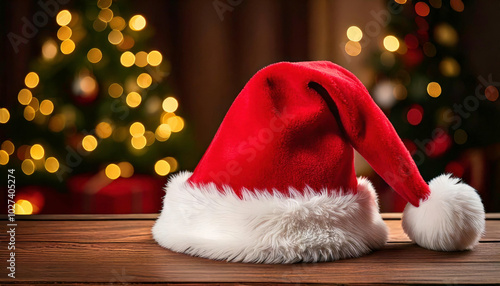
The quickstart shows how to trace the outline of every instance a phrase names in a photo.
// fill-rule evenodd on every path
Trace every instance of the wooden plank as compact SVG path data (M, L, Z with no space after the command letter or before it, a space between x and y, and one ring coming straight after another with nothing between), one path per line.
M414 245L406 244L388 244L384 249L359 258L327 263L276 265L233 263L213 261L172 252L153 244L127 243L59 243L41 242L39 243L19 243L16 251L17 269L16 282L54 281L61 282L75 282L156 283L160 282L183 283L233 282L248 283L264 282L271 283L429 283L500 283L498 272L500 268L500 243L482 243L474 251L445 253L426 250ZM0 281L10 281L2 276Z

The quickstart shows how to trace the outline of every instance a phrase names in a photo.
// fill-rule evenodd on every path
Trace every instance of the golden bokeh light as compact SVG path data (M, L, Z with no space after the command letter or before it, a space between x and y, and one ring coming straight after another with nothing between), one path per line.
M121 64L126 67L131 67L133 64L134 66L135 58L134 54L129 51L126 51L121 55L120 60Z
M22 162L21 167L22 171L27 175L30 175L34 173L35 169L35 165L32 159L26 159Z
M33 159L38 160L42 159L44 157L45 153L45 151L43 147L39 144L34 144L30 149L30 155Z
M170 172L175 172L178 168L178 163L176 159L172 157L167 157L163 160L167 161L170 166Z
M111 44L116 45L120 44L123 40L124 38L122 33L118 30L112 30L108 35L108 40Z
M63 10L59 12L56 17L56 21L59 26L64 26L68 25L71 21L72 17L71 13L67 10Z
M84 137L82 141L82 146L86 151L90 152L96 149L96 148L98 144L97 139L92 135L88 135Z
M56 114L50 118L48 125L49 129L53 132L58 132L62 131L65 127L66 125L66 119L64 115L62 114Z
M170 136L172 131L171 132L171 128L168 124L164 123L165 124L160 124L157 128L155 132L155 136L157 141L163 142L169 139Z
M146 145L147 141L145 137L146 136L138 136L140 137L135 137L131 138L131 144L134 148L139 150L144 148Z
M142 51L136 53L135 58L135 65L139 67L144 67L148 64L148 60L147 59L148 55L146 52Z
M139 137L145 134L145 128L143 124L139 122L135 122L130 126L129 130L130 134L134 137Z
M98 63L102 58L102 53L100 49L96 48L91 48L87 54L87 58L89 62L94 63Z
M26 120L28 121L32 121L35 117L36 113L35 109L31 106L26 106L24 109L23 115Z
M36 97L32 97L32 99L28 105L28 106L32 107L34 111L38 111L39 109L39 101Z
M348 55L352 56L356 56L360 54L362 49L362 48L359 42L352 41L348 41L345 46L345 51Z
M1 150L4 150L8 155L12 155L14 153L15 149L15 147L13 143L9 140L5 140L2 144L1 146Z
M0 165L4 165L8 164L9 160L9 154L4 150L0 150Z
M58 48L57 44L54 40L50 39L50 40L45 41L43 45L42 46L42 56L43 56L45 60L50 60L54 58L57 54Z
M31 102L32 98L32 94L30 90L26 89L21 89L19 93L18 94L18 101L23 105L27 105Z
M109 24L111 28L115 30L122 31L127 25L126 26L126 22L122 17L116 16L110 21L110 23Z
M101 9L105 9L110 7L112 3L112 0L98 0L97 6Z
M162 60L162 55L159 51L153 50L147 56L147 62L152 66L157 66L161 64Z
M384 48L391 52L394 52L398 50L400 46L399 40L394 36L390 35L387 35L383 40L383 42Z
M107 23L103 21L98 18L93 22L93 28L98 32L104 31L106 29L107 25Z
M166 124L169 118L175 116L175 113L163 112L160 119L160 124Z
M436 82L430 82L427 86L427 91L430 96L436 98L440 96L442 91L441 86Z
M45 169L50 173L54 173L58 171L60 166L59 161L54 157L49 157L45 162Z
M124 39L122 43L118 45L118 49L121 51L129 50L130 49L135 45L135 41L134 40L131 36L127 35L124 35Z
M96 135L100 138L104 139L110 137L112 133L113 130L111 125L107 122L103 122L105 121L98 123L96 127Z
M75 44L71 39L67 39L63 41L60 46L60 49L62 53L68 55L66 54L71 54L75 49Z
M130 177L134 174L134 170L133 165L128 162L122 162L118 164L118 166L120 169L121 177L125 178L129 178Z
M167 123L170 127L172 132L180 132L184 127L184 121L181 117L177 116L172 117L168 118Z
M440 23L435 27L434 32L434 37L436 41L440 44L444 46L451 47L455 45L458 41L458 34L456 30L450 24L446 23Z
M404 4L408 1L406 0L395 0L396 3L400 4Z
M81 78L80 82L80 89L86 94L92 93L97 87L97 83L93 77L88 75Z
M33 72L30 72L26 75L25 80L25 85L29 88L34 88L38 85L39 81L39 77L37 73Z
M128 106L134 108L140 105L142 99L141 95L136 92L130 92L127 96L126 98L126 102Z
M458 62L453 58L449 57L446 57L440 62L439 67L440 72L445 76L450 77L454 77L459 75L460 71L460 66Z
M132 17L129 22L129 27L134 31L139 31L143 29L146 25L146 19L141 15L136 15Z
M44 115L50 115L54 110L54 105L52 101L48 100L43 100L40 104L40 112Z
M172 113L176 111L178 107L178 101L173 97L168 97L166 98L165 98L162 104L162 107L165 112L167 112Z
M10 112L5 108L0 108L0 123L4 124L8 122L10 118Z
M14 213L17 215L29 215L33 214L33 205L27 200L19 199L14 205Z
M407 95L407 90L405 86L403 84L399 83L400 84L396 84L393 89L393 93L394 97L398 100L402 100L406 99Z
M156 173L161 176L165 176L169 173L171 168L170 167L169 163L165 160L162 159L162 160L157 161L154 167Z
M347 32L346 33L349 40L357 42L361 40L363 36L363 34L360 28L356 26L350 26L347 30Z
M152 83L152 77L147 73L141 73L137 78L137 85L142 88L148 88Z
M57 38L62 41L63 41L70 38L72 34L72 29L67 26L63 26L59 28L57 34Z
M110 164L106 167L105 172L106 176L110 179L114 180L121 176L121 170L119 166L115 164Z
M144 134L145 139L146 137L146 146L151 146L155 141L155 133L152 133L154 132L147 130Z
M114 83L110 85L108 89L108 93L111 97L116 98L120 97L123 93L123 88L120 84L116 83Z
M100 20L107 23L111 21L113 17L113 13L111 9L105 8L100 11L98 15L99 20Z

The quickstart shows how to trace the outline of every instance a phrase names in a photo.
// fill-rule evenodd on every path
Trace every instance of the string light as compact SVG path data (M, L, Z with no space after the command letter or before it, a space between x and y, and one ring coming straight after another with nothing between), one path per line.
M136 15L132 17L129 22L129 27L134 31L139 31L143 29L146 25L146 19L141 15Z
M137 85L142 88L148 88L152 83L152 77L147 73L142 73L138 76L137 81Z
M134 137L139 137L145 134L145 128L143 124L139 122L135 122L130 126L129 130L130 134Z
M163 110L166 112L172 113L176 111L178 107L178 101L173 97L168 97L163 101L162 106Z
M403 84L399 83L394 86L393 94L396 99L398 100L402 100L406 99L407 95L407 90L405 86Z
M108 93L111 97L116 98L120 97L123 93L123 87L117 83L114 83L110 85L108 89Z
M35 109L31 106L26 106L23 113L24 118L28 121L32 121L35 117Z
M99 12L98 17L101 21L106 22L106 23L111 21L113 17L113 13L111 9L106 8L104 9L103 9Z
M100 138L104 139L110 137L112 133L112 128L110 124L106 122L100 122L96 127L96 135Z
M136 137L132 137L131 139L131 143L132 147L133 147L138 150L143 149L146 145L147 141L145 137L145 136L140 135L142 136Z
M112 0L98 0L97 6L101 9L105 9L110 7L112 3Z
M0 165L6 165L9 161L9 154L4 150L0 150Z
M30 72L26 75L25 80L25 85L29 88L34 88L38 85L39 81L39 77L37 73L33 72Z
M406 0L395 0L396 3L400 4L404 4L408 1Z
M26 159L22 162L21 167L22 171L27 175L30 175L34 173L35 169L35 165L32 159Z
M392 35L387 35L383 40L383 44L385 48L386 49L391 52L395 52L400 46L399 40L394 36Z
M442 92L441 87L438 82L430 82L427 86L427 91L430 96L435 98L440 96L441 92Z
M88 135L84 137L82 141L82 146L86 151L90 152L96 149L96 148L98 144L97 139L92 135Z
M57 34L57 38L62 41L70 38L72 34L72 29L67 26L63 26L59 28Z
M350 26L347 30L346 34L347 34L348 39L352 41L358 42L362 39L363 35L363 34L360 28L356 26Z
M114 180L121 176L121 171L119 166L115 164L110 164L106 167L105 172L105 174L108 178Z
M142 51L136 53L135 58L135 65L139 67L144 67L148 64L148 60L147 59L148 55L146 52Z
M46 41L45 41L43 45L42 46L42 56L43 56L45 60L50 60L54 58L57 54L58 49L57 48L57 44L54 40L50 39Z
M43 100L40 105L40 112L44 115L49 115L53 112L54 108L54 104L49 100Z
M140 105L141 101L142 101L142 97L136 92L131 92L127 95L126 100L126 102L128 106L134 108Z
M154 167L156 173L161 176L166 176L170 171L170 167L169 163L165 160L162 159L162 160L157 161Z
M87 58L89 62L94 63L98 63L102 58L102 53L100 49L96 48L91 48L87 54Z
M108 35L108 40L111 44L116 45L120 44L123 40L124 38L122 33L118 30L112 30Z
M60 165L57 159L53 157L49 157L45 162L45 169L50 173L54 173L58 171L60 166Z
M12 155L14 153L15 149L15 147L13 143L9 140L5 140L2 144L1 146L1 150L4 150L8 155Z
M453 58L449 57L446 57L440 62L439 67L440 72L445 76L450 77L454 77L459 75L460 71L460 66L457 61Z
M162 55L159 51L153 50L155 51L151 51L147 56L147 62L152 66L159 66L162 61Z
M98 18L93 22L93 28L98 32L104 31L106 29L107 25L107 23L103 21Z
M4 124L8 122L10 118L10 114L8 110L5 108L0 108L0 123Z
M34 144L30 149L30 154L33 159L38 160L42 159L44 157L45 153L45 151L43 147L39 144Z
M164 123L165 124L160 124L157 128L155 132L155 136L158 141L163 142L169 139L170 136L172 131L171 132L171 128L168 124Z
M178 167L178 163L176 159L172 157L167 157L163 160L167 161L170 167L170 172L174 172L176 171Z
M129 35L125 35L122 43L118 45L118 49L122 51L131 49L134 45L135 43L134 39L130 36Z
M358 42L352 41L348 41L345 46L345 51L348 55L352 56L356 56L360 54L362 49L360 43Z
M56 17L56 21L59 26L64 26L68 25L71 21L72 17L71 13L67 10L63 10L59 12Z
M429 6L425 3L423 2L419 2L415 4L415 11L417 14L418 15L422 17L426 17L429 14L430 10Z
M111 28L115 30L122 31L127 26L126 23L126 22L122 17L116 16L117 17L113 17L109 24Z
M63 54L70 54L74 51L75 47L75 43L70 39L67 39L63 41L60 46L60 49Z
M48 126L51 131L54 132L59 132L63 130L65 128L66 122L65 116L62 114L56 114L50 118Z
M173 116L175 117L168 118L167 123L170 127L172 132L180 132L184 127L184 121L181 117L177 116Z
M458 41L458 35L455 29L450 25L446 23L440 23L435 27L434 32L434 37L437 42L442 45L445 46L451 47L455 45Z
M36 97L32 97L32 99L28 105L28 106L32 107L34 111L38 111L39 109L39 101Z
M147 131L144 134L145 139L146 137L146 146L151 146L155 141L155 133L154 133L151 131Z
M32 98L32 94L30 90L26 89L21 89L19 93L18 94L18 101L23 105L27 105L31 102Z
M134 54L129 51L126 51L121 55L120 60L121 64L126 67L130 67L134 64L135 60L135 58Z
M121 177L126 178L127 178L131 177L134 173L134 169L132 165L128 162L122 162L118 164L118 166L120 169L120 173Z
M14 205L14 211L16 215L31 215L33 212L33 205L27 200L19 199Z

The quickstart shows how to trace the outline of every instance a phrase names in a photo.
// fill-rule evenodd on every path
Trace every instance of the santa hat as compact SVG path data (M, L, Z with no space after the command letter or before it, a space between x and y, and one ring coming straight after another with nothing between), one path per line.
M242 262L283 263L328 261L360 256L383 246L387 240L388 230L379 213L377 194L368 179L356 177L353 162L353 148L357 150L392 188L408 202L403 215L403 228L410 238L422 247L434 250L450 251L471 249L477 244L484 230L485 222L484 209L479 196L473 188L448 175L441 175L426 184L407 150L383 112L376 105L361 82L350 72L330 62L310 62L294 63L282 62L263 68L251 79L233 103L209 147L193 173L183 172L171 177L166 189L163 209L152 231L156 241L162 246L175 251L208 258Z

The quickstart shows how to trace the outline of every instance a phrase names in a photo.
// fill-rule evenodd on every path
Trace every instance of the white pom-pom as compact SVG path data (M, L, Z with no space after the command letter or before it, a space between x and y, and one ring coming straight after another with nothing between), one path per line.
M479 241L484 232L485 226L485 214L483 205L479 196L473 188L448 174L439 176L430 181L429 186L431 193L427 200L421 202L418 208L408 203L404 211L402 224L404 230L411 239L419 245L425 248L441 251L448 251L467 250L473 248Z

